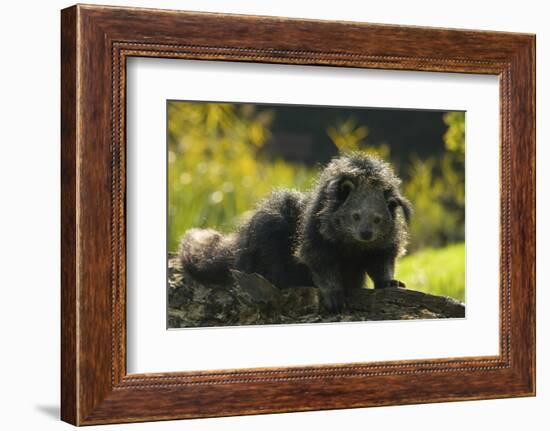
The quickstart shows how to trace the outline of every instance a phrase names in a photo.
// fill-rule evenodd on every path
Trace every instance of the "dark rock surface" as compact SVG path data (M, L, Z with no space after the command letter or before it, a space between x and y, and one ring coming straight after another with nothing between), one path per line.
M168 295L168 324L170 328L247 325L356 321L449 318L463 318L465 314L464 304L454 299L401 288L391 288L379 290L365 289L355 292L346 299L346 309L340 314L332 314L325 311L320 303L319 290L314 287L304 287L289 289L279 289L258 274L248 274L233 270L234 282L230 285L204 285L184 274L177 259L172 256L169 260Z

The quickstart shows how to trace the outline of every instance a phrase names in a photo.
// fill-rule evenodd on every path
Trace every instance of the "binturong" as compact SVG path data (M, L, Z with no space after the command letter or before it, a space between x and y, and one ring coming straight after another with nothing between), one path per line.
M292 190L277 190L260 202L234 233L225 236L212 229L190 229L182 238L178 252L184 270L199 281L214 283L228 283L231 279L231 269L249 273L258 273L279 288L286 288L315 285L319 290L324 307L331 312L340 312L344 306L347 291L364 288L366 274L372 279L376 289L391 287L405 287L404 283L394 279L395 259L404 254L408 238L408 225L412 211L410 203L400 192L400 181L389 164L377 158L359 153L354 153L334 158L321 173L312 189L304 193Z

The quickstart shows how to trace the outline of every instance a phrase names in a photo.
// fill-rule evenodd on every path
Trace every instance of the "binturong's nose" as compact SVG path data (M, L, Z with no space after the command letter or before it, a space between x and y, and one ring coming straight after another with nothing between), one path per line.
M373 235L373 231L369 229L365 229L360 231L360 235L363 240L368 240L372 239Z

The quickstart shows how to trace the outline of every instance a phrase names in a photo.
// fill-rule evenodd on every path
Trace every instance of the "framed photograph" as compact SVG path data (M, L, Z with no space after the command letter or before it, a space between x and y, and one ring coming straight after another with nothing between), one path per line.
M68 423L82 425L528 396L535 395L535 35L81 5L62 10L61 42L62 56L62 347L61 416Z

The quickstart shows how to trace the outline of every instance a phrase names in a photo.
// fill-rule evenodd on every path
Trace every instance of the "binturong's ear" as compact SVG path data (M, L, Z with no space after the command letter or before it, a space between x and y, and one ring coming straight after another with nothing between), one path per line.
M397 207L401 207L406 222L409 225L412 214L412 205L407 199L402 196L391 196L388 200L388 207L393 215Z
M356 187L355 183L351 179L344 177L330 180L325 187L325 191L332 201L338 204L343 203L347 198L350 194Z
M341 202L345 201L351 192L356 188L355 184L352 180L348 178L343 178L345 179L341 179L338 183L338 187L337 194L338 198Z

